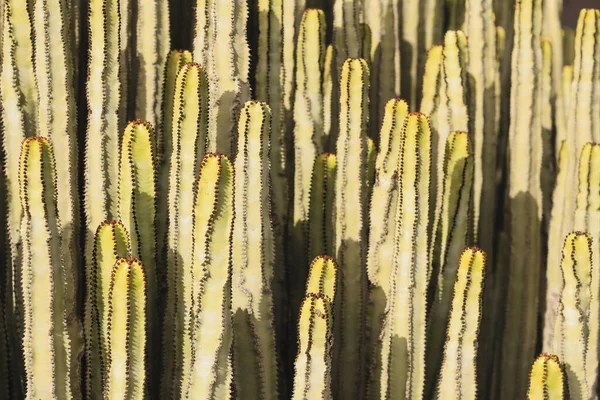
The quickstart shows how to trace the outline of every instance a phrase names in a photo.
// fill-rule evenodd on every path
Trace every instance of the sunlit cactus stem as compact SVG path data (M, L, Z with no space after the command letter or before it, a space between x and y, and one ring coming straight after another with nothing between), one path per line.
M563 368L557 356L545 353L543 353L533 362L529 376L529 386L527 396L527 400L562 400L568 398L566 379Z
M554 351L565 364L570 395L574 398L594 398L597 390L598 352L598 294L600 290L599 281L599 266L592 263L592 238L589 234L581 232L575 232L568 235L565 240L562 255L561 269L562 273L562 287L555 328Z
M341 273L338 297L335 306L335 335L338 343L334 346L334 359L333 392L345 398L361 397L364 383L366 344L364 340L366 309L367 281L364 266L367 254L367 230L368 224L367 201L367 147L369 72L365 59L351 58L345 61L341 70L340 91L339 134L337 140L336 213L335 240L335 257L339 264Z
M92 262L86 264L85 280L87 289L84 309L85 357L85 394L87 398L102 398L107 377L105 372L108 365L108 348L109 343L108 334L108 297L112 271L118 259L130 257L130 241L128 232L121 223L114 221L106 221L99 226L95 234Z
M104 390L104 399L115 400L124 398L141 400L147 398L146 355L147 350L146 329L147 319L146 298L146 281L143 265L138 259L119 259L112 270L108 299L108 326L109 340L107 374Z
M482 310L483 291L486 272L486 253L477 248L466 248L460 257L448 321L448 326L443 359L438 386L438 398L471 399L477 398L478 392L477 378L478 336Z
M156 221L156 204L157 200L155 162L155 143L154 130L148 121L135 120L129 123L124 132L121 146L119 178L119 217L125 228L131 235L131 242L132 256L141 260L144 264L144 270L148 304L145 309L148 314L147 323L148 327L147 340L149 347L153 348L160 344L159 326L160 318L158 314L158 289L156 235L155 225ZM158 390L157 381L159 383L157 366L160 359L160 353L156 352L151 355L147 372L152 377L149 381L152 391Z
M194 293L192 272L194 231L193 220L195 183L206 148L208 127L208 81L205 70L202 66L196 63L188 63L180 70L176 82L174 110L171 141L173 145L170 162L168 202L168 226L166 252L167 286L167 296L163 322L163 354L161 388L161 398L169 399L180 398L182 379L189 374L192 351L192 342L190 332L192 328L193 293Z
M21 224L21 232L23 236L23 257L21 265L21 290L23 294L23 350L25 359L26 381L26 399L50 398L71 399L73 395L71 384L71 374L74 367L71 363L71 344L67 324L67 314L69 306L67 294L73 292L74 279L72 270L65 268L60 232L61 223L59 217L56 189L56 178L54 156L50 141L41 137L31 137L24 140L21 151L19 176L21 204L23 209L23 218Z
M292 399L297 400L321 399L328 400L332 399L331 384L331 359L333 328L332 307L331 301L326 295L312 294L307 294L301 307L298 325L299 349L295 364L294 393Z
M229 159L224 155L208 153L204 158L198 180L194 209L194 240L193 281L194 288L193 325L191 332L193 344L191 367L187 381L187 386L182 389L183 398L227 399L231 397L232 367L230 358L232 339L230 244L233 216L233 188L234 171Z
M431 284L434 289L432 309L429 315L429 335L427 339L428 349L428 385L434 385L436 376L441 365L447 329L453 302L453 291L460 267L457 261L466 246L471 245L473 237L472 214L472 191L474 175L471 142L466 132L453 132L448 138L446 146L444 166L444 177L440 187L442 191L442 202L437 207L431 249L431 270L433 282Z
M274 399L278 397L277 382L278 367L276 360L273 314L273 305L272 282L275 268L282 268L275 264L273 232L272 228L269 157L271 112L269 106L264 103L251 101L246 103L240 115L238 134L238 151L235 161L235 214L232 239L232 264L233 268L232 289L232 307L234 342L233 350L234 370L245 372L234 376L236 393L242 393L250 398L265 399Z
M390 294L390 280L392 272L392 267L389 261L393 254L395 244L394 240L397 205L399 193L398 178L403 138L403 127L409 111L408 105L404 100L392 99L386 104L383 122L380 133L380 147L375 164L375 178L370 199L369 222L369 245L367 257L367 273L370 284L367 324L369 344L368 348L371 365L375 362L380 363L380 345L377 340L381 331L387 298ZM377 384L379 378L371 378L369 384Z
M422 398L425 394L425 349L428 281L429 275L429 194L431 167L431 133L427 117L418 113L412 113L408 115L403 129L397 180L398 190L398 200L396 205L393 248L392 253L389 292L382 330L379 336L374 358L371 362L371 377L369 383L369 397L397 399L412 398Z
M248 46L246 28L248 17L248 3L232 0L196 0L193 46L194 60L204 66L210 83L209 126L207 141L207 149L212 152L216 151L231 155L234 146L236 123L242 104L250 99L249 72L249 63L250 51Z
M119 74L121 49L119 40L120 30L119 0L91 0L88 7L89 41L89 56L87 60L88 70L86 85L86 97L88 109L84 158L84 194L83 198L86 230L86 246L84 256L85 262L89 263L92 257L94 239L93 234L101 223L107 219L116 219L118 214L119 135L123 126L120 126L119 106L122 102L121 96L122 88Z
M338 268L337 264L333 258L328 256L317 256L310 265L309 274L306 286L306 295L313 294L326 296L332 304L334 304L338 282Z
M497 360L501 363L494 375L499 377L500 398L525 397L527 389L527 373L530 366L528 360L535 358L537 334L537 321L541 264L541 238L542 194L540 181L542 161L541 84L542 55L540 36L542 21L542 0L517 0L514 21L514 45L512 53L512 72L510 98L510 125L507 150L510 154L508 168L508 190L506 221L509 244L506 255L508 264L503 270L508 284L501 345L497 347ZM530 60L529 68L523 68L520 61L525 58Z

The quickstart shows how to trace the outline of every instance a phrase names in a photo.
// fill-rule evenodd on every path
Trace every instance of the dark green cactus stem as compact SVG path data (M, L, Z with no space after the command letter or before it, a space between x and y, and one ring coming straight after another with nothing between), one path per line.
M552 193L555 186L555 167L556 159L554 145L554 136L553 123L555 114L553 105L557 102L553 93L552 68L552 57L554 50L550 41L546 38L541 39L542 58L541 81L540 79L541 91L541 102L542 148L542 167L540 179L540 184L542 192L542 204L543 224L542 228L545 234L547 232L549 219L551 214L552 201Z
M368 137L367 140L367 164L366 169L367 199L370 199L375 179L376 165L377 149L375 144L373 140Z
M575 30L571 28L565 27L561 30L562 34L563 57L561 66L573 65L575 57ZM565 94L564 98L568 103L570 96Z
M224 155L208 153L204 158L198 180L194 204L194 257L192 270L193 282L193 323L192 330L186 333L192 336L192 348L191 367L182 387L182 398L221 399L231 398L232 368L230 355L232 340L230 246L233 216L233 199L234 171L229 159Z
M365 18L371 29L372 37L371 51L369 55L371 62L370 107L370 134L379 144L379 129L384 118L385 103L390 99L400 96L401 52L401 33L400 16L401 9L399 0L376 0L363 9Z
M464 248L471 244L473 235L472 216L472 191L474 175L472 148L468 133L464 132L451 132L446 145L444 165L444 177L440 187L442 191L441 202L437 207L431 249L431 270L433 282L430 284L435 288L432 307L429 317L429 335L427 339L428 351L428 387L433 386L442 361L447 330L452 304L453 289L460 266L456 261L460 258Z
M88 75L86 85L86 96L88 107L85 148L84 187L84 210L86 225L86 237L85 262L89 263L92 257L94 239L92 234L105 219L115 219L118 214L119 133L124 126L120 126L119 106L122 102L121 95L122 88L119 74L121 49L119 37L120 33L119 0L90 0L88 10L89 40Z
M459 399L477 399L478 391L477 379L478 335L482 312L483 291L486 272L486 253L477 248L466 248L460 257L449 316L447 333L443 359L438 386L438 398Z
M390 285L387 307L378 343L374 345L375 357L371 362L371 376L369 390L369 398L423 398L425 387L425 352L427 296L429 269L429 236L428 232L429 218L429 194L431 167L431 133L427 117L419 113L410 113L407 118L403 129L397 180L398 190L398 200L396 205L394 235L391 263Z
M568 398L566 378L563 368L557 356L545 353L543 353L533 362L529 376L529 386L527 396L527 400L562 400Z
M368 354L378 360L380 350L376 343L381 331L386 304L390 294L390 281L392 270L389 260L393 253L397 205L399 193L398 188L398 171L401 161L401 154L403 135L402 131L409 109L408 105L404 100L392 99L386 104L384 117L380 135L380 150L377 156L375 170L375 181L370 199L369 230L369 245L367 259L367 272L369 281L371 285L369 296L368 321L369 351L374 354Z
M271 216L271 200L269 158L271 110L264 102L246 102L240 116L238 135L238 151L235 163L235 216L233 229L232 254L233 275L232 286L232 307L234 342L234 370L245 372L234 377L236 393L242 393L250 398L263 399L277 399L277 377L278 371L276 359L273 313L272 283L275 265L274 244Z
M592 263L592 236L582 232L575 232L568 235L565 240L562 255L561 269L562 273L562 284L555 328L554 351L564 363L569 390L572 398L594 398L597 390L598 342L598 294L600 290L599 281L600 276L598 266Z
M170 33L169 2L157 0L149 1L138 1L136 3L136 26L129 30L135 30L136 48L133 74L136 81L135 104L135 117L148 121L152 126L156 127L157 131L161 131L163 126L162 119L163 91L166 87L163 81L165 77L165 67L171 46Z
M315 160L312 175L312 179L310 191L310 196L308 232L308 260L313 259L320 255L324 255L335 256L335 251L334 233L335 225L334 211L335 205L335 195L337 168L337 163L335 154L325 153L318 156Z
M400 10L401 19L400 23L401 29L400 37L401 37L400 59L401 65L401 87L400 96L405 99L412 108L416 108L418 100L417 90L418 74L418 58L417 51L422 40L419 36L419 24L424 16L421 1L400 1L401 12ZM431 45L435 44L432 41Z
M521 398L526 396L529 361L535 357L537 333L538 298L541 266L541 238L542 196L540 181L542 156L541 93L541 80L542 58L540 36L542 20L541 0L518 0L515 8L514 45L512 56L512 75L509 141L508 141L510 157L508 168L508 210L506 214L509 243L508 262L504 272L508 274L507 301L502 339L502 346L498 346L497 360L501 362L496 372L499 377L500 398ZM531 68L523 68L519 61L525 58L531 61Z
M119 217L127 231L131 233L131 240L132 256L141 260L144 264L144 269L148 303L144 306L148 314L147 322L148 326L147 341L150 349L160 345L159 325L160 319L158 312L158 289L156 235L155 225L156 221L156 204L157 200L155 164L155 138L153 129L149 122L136 120L129 123L124 132L122 141L119 177ZM148 374L152 378L148 381L153 392L158 390L159 374L156 367L160 361L160 353L153 353L149 360Z
M367 254L367 229L368 225L367 198L367 146L369 73L367 62L363 59L352 58L345 61L341 70L340 89L339 135L337 141L336 212L335 243L335 256L339 264L341 273L338 300L335 305L336 320L335 335L337 339L334 351L334 369L333 392L344 398L360 398L363 392L366 347L364 342L367 281L364 266Z
M21 151L19 176L21 204L23 209L23 219L21 225L21 232L24 238L20 285L23 296L23 347L25 359L26 381L26 399L48 398L71 399L73 395L71 384L72 367L71 362L71 343L67 323L67 314L69 310L68 294L73 292L74 279L72 270L65 267L60 234L61 225L58 212L54 155L50 141L41 137L31 137L24 140Z
M112 270L118 259L129 257L131 252L129 234L121 223L114 221L108 221L102 223L98 228L95 235L92 261L86 265L86 297L84 311L84 328L86 345L85 384L86 398L99 398L103 396L104 385L107 379L106 370L108 366L108 299Z
M194 227L192 223L194 199L194 186L205 152L209 122L208 113L208 81L204 68L196 63L190 63L181 68L177 78L172 134L173 149L170 162L170 182L168 203L167 264L167 299L163 324L163 372L161 392L161 398L180 398L180 394L183 374L187 374L190 368L192 349L191 337L188 333L192 328L193 277L192 276Z
M323 399L332 400L331 383L331 358L333 331L332 304L330 298L324 295L309 293L305 298L301 307L298 325L299 350L295 363L294 391L292 399L297 400Z
M118 259L112 271L108 299L108 326L109 340L107 378L104 390L104 398L111 400L124 399L141 400L147 398L147 381L146 374L147 362L146 357L147 347L146 332L147 319L146 299L147 295L145 273L141 261L129 258L130 259Z
M359 23L360 31L360 36L362 41L361 58L365 59L370 66L372 61L371 57L372 35L372 31L369 25L363 22Z
M249 72L249 61L250 53L247 41L246 28L248 16L248 7L246 3L233 0L196 0L193 49L194 59L205 67L210 84L209 127L207 142L207 150L213 152L217 151L226 154L231 154L234 146L236 124L241 104L250 99Z

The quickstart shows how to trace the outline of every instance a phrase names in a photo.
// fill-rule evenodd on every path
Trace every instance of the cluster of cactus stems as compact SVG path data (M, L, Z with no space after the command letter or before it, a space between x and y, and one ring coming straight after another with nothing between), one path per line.
M168 0L0 0L0 381L1 399L520 399L595 399L600 393L600 10L582 9L575 31L559 25L563 0L185 0L180 6L194 17L192 27L176 21ZM173 49L172 33L182 30L189 50Z

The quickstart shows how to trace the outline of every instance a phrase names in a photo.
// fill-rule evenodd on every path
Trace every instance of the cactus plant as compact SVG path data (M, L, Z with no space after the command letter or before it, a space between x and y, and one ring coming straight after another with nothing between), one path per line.
M572 397L595 398L598 388L597 270L600 263L600 153L599 148L600 10L583 9L575 30L559 24L563 0L185 0L173 8L168 0L0 0L0 368L0 399L161 398L329 398L566 398L568 385ZM561 262L560 245L570 232L566 248Z
M477 384L477 371L476 367L478 334L481 317L483 287L485 279L486 254L478 248L467 248L461 254L455 283L451 309L449 314L447 334L438 388L438 396L457 398L477 398L478 389Z
M567 398L565 377L563 368L557 356L545 353L543 353L534 361L531 370L529 377L529 387L527 397L530 400L546 399L551 400L561 400Z

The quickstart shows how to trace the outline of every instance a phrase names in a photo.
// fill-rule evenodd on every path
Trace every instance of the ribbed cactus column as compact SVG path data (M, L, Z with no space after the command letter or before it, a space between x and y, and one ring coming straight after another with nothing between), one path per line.
M321 295L325 295L333 305L335 297L338 281L338 265L332 257L326 256L317 256L312 262L310 266L308 278L306 285L306 295L312 294Z
M474 189L474 236L481 247L491 256L494 243L494 234L496 187L496 160L498 127L496 113L496 104L497 100L496 87L497 62L496 57L496 28L493 16L493 0L465 0L465 33L468 38L468 64L467 69L470 79L470 115L472 132L469 132L472 138L475 163Z
M119 178L119 217L127 231L131 233L131 240L132 256L143 261L148 304L144 305L148 315L147 321L148 329L146 341L151 349L160 345L159 325L160 319L158 312L158 289L156 235L155 225L156 221L156 203L157 199L155 165L155 143L154 130L148 121L136 120L129 123L124 132L121 148ZM156 367L160 359L160 353L152 353L148 360L149 364L147 372L151 378L149 382L152 392L158 391L159 373Z
M66 1L62 0L37 0L33 6L33 36L35 40L34 65L38 98L38 135L49 138L52 142L55 153L59 155L56 159L56 185L57 205L60 218L61 251L63 258L63 269L76 280L67 288L65 305L69 323L70 337L72 341L73 371L72 384L73 394L77 397L80 392L79 360L84 347L81 338L81 325L75 316L76 308L76 292L78 277L78 257L76 250L79 227L77 185L77 143L76 139L77 123L74 84L74 68Z
M157 186L159 193L168 193L169 183L170 164L173 148L173 123L174 111L176 107L176 87L177 77L180 70L185 64L192 62L192 53L186 50L172 50L167 57L163 79L164 83L161 124L161 129L155 131L157 180ZM158 197L157 212L157 238L158 254L164 255L164 249L166 242L166 237L168 226L168 196L163 195Z
M121 50L119 37L120 31L119 0L90 0L88 9L89 41L88 74L86 88L86 95L88 110L85 147L84 190L84 209L86 224L86 239L85 262L89 263L92 257L93 241L93 233L104 220L116 218L118 213L118 196L119 136L121 128L119 124L119 106L121 102L120 61Z
M371 136L379 142L378 134L381 124L384 119L385 104L391 99L400 95L401 55L401 28L400 24L401 18L401 5L399 0L377 0L370 3L364 10L364 16L366 23L370 26L372 34L371 54L369 55L371 60L371 73L370 98Z
M332 303L328 296L310 293L306 296L300 310L300 316L298 324L299 350L295 363L294 393L292 399L297 400L321 399L328 400L332 399L331 384L331 348L333 333Z
M163 92L165 85L163 81L165 77L164 71L171 45L170 40L169 2L158 0L136 0L136 26L130 30L135 30L136 48L133 70L136 82L135 99L135 117L146 120L158 130L162 130L162 112Z
M562 274L562 285L555 328L554 351L565 364L569 390L572 398L595 398L597 392L598 346L598 295L600 291L599 280L599 266L592 263L592 238L589 234L580 232L573 232L566 237L562 254L561 270Z
M554 249L548 251L546 262L546 281L545 310L543 330L543 338L542 351L552 351L555 331L555 324L556 316L560 294L562 279L560 267L561 259L561 253L555 250L560 248L565 238L560 236L564 229L563 225L572 223L571 218L566 216L564 211L567 196L573 196L567 190L568 183L567 168L567 157L569 157L566 142L563 141L558 152L558 171L552 201L553 205L551 215L548 232L548 249Z
M218 154L207 154L202 163L195 196L194 215L194 249L193 272L194 298L192 311L194 315L192 330L187 333L192 336L192 358L189 376L184 376L182 391L183 398L217 399L226 399L231 397L232 369L230 353L232 343L230 245L233 216L233 197L234 173L232 165L226 156Z
M293 208L290 249L293 255L289 259L289 272L291 299L289 306L291 310L291 320L294 327L297 323L297 314L303 300L304 294L303 284L307 279L309 260L308 255L308 232L310 196L314 178L313 170L317 156L323 152L324 145L323 122L323 98L322 89L325 53L325 15L322 10L309 9L304 12L300 26L298 36L296 59L296 87L294 109L294 175ZM321 216L321 223L326 223L328 216ZM324 188L315 186L315 191ZM314 255L327 254L331 253L320 253Z
M460 265L456 262L461 256L465 247L472 244L473 235L472 214L472 191L474 175L473 168L473 152L467 132L453 132L447 139L444 164L444 177L440 187L442 191L442 202L438 203L433 231L432 246L430 251L431 257L432 287L435 288L432 307L429 317L429 335L427 340L428 350L428 385L434 385L442 360L445 339L453 302L453 290L457 276L460 272Z
M334 113L333 91L334 71L331 69L335 69L335 61L333 53L333 45L329 44L326 49L325 57L322 88L323 98L323 105L324 109L323 114L323 125L324 143L327 149L333 149L335 146L335 141L338 137L332 134L333 125L334 121L337 117Z
M427 117L418 113L410 113L407 118L403 132L400 163L398 167L398 200L396 206L394 234L394 244L391 261L390 287L385 317L377 346L376 362L372 362L372 377L369 383L369 398L391 399L420 398L425 397L425 352L427 297L429 270L429 237L428 233L429 217L429 194L431 167L431 134Z
M367 253L367 189L366 174L367 146L369 70L365 59L352 58L345 61L341 71L340 88L341 93L339 119L340 126L337 147L335 256L339 263L340 279L339 297L335 307L336 320L335 325L334 371L333 392L346 399L360 398L363 389L366 351L364 341L367 286L365 264Z
M322 88L325 51L325 16L322 10L310 9L303 14L298 37L297 56L296 87L294 109L294 153L295 157L293 219L295 238L295 242L298 247L297 252L305 252L305 242L304 233L309 215L309 207L311 186L313 181L313 169L317 156L322 153L324 145L323 128L323 101ZM306 260L302 255L298 261L299 268L303 268Z
M571 101L571 94L573 78L573 64L562 66L562 72L561 79L563 94L563 105L565 117L565 126L568 119L568 114L571 109L570 107ZM567 140L567 136L566 132L557 131L556 138L556 148L560 147L561 142Z
M588 142L600 142L600 89L597 83L600 79L600 10L585 9L580 12L577 28L575 42L575 58L573 66L573 81L571 87L571 96L569 102L570 109L568 115L568 130L567 142L569 154L569 180L571 189L575 191L578 157L582 148ZM573 214L575 207L575 201L567 201L565 211L568 216ZM566 226L562 233L563 237L571 230L571 226Z
M542 60L542 64L540 84L541 86L541 106L542 146L542 169L540 178L540 182L542 193L543 228L544 233L547 232L552 204L552 193L555 186L555 168L556 158L554 146L554 110L555 98L553 93L552 68L552 55L554 50L550 41L546 38L541 38Z
M141 400L147 398L146 359L147 346L146 333L147 316L146 301L146 282L143 264L138 259L118 259L112 271L108 299L108 330L109 334L107 376L104 391L104 399L115 400L124 398Z
M118 259L130 257L130 241L129 234L121 223L114 221L102 222L95 234L92 262L86 264L86 297L84 310L85 354L86 359L85 380L85 392L87 398L102 398L107 377L105 372L108 365L108 351L109 347L108 334L108 297L111 279L112 271Z
M483 290L486 272L486 253L477 248L466 248L460 257L448 321L448 329L438 387L438 398L451 399L476 399L478 392L477 380L478 376L476 367L477 363L478 349L477 343L482 310Z
M368 355L378 359L381 349L376 343L382 328L383 317L390 292L390 280L392 272L392 267L389 262L393 254L395 244L394 239L397 205L399 198L398 178L403 138L403 128L409 109L408 105L404 100L392 99L386 103L384 119L380 134L380 150L377 156L375 181L370 199L369 222L369 244L367 258L367 272L369 281L371 285L369 296L368 322L369 340Z
M250 88L248 80L249 70L249 49L247 41L246 30L248 11L246 2L231 0L196 0L194 35L194 60L203 65L206 69L210 84L209 131L207 142L209 151L230 154L235 146L235 135L236 123L241 106L245 101L250 99Z
M206 148L209 115L208 82L204 67L196 63L188 63L180 71L177 78L172 134L173 150L171 154L168 201L167 265L167 296L163 326L163 372L161 392L161 398L180 398L182 374L188 373L190 368L192 345L191 337L188 333L191 329L194 294L192 270L194 234L193 218L195 183Z
M232 306L234 341L234 371L244 371L234 376L236 393L242 393L249 398L264 399L277 399L277 370L273 316L273 303L271 286L275 268L282 268L274 264L274 242L271 217L271 205L269 155L271 111L267 104L256 102L247 102L240 115L238 135L238 151L235 163L235 215L232 239L232 261L233 269L232 292Z
M561 400L567 398L568 394L565 387L567 387L563 369L558 357L543 352L533 363L529 376L529 386L527 396L527 400Z
M24 323L23 348L25 359L27 399L51 398L72 399L71 376L72 371L71 358L71 342L67 328L68 299L67 294L73 292L74 279L72 270L65 268L63 259L56 189L56 179L54 155L50 142L46 138L30 137L23 142L20 160L19 178L21 203L23 210L21 232L24 238L23 245L23 258L20 267L22 275L20 284L23 295L23 319Z
M507 223L509 238L509 265L505 266L508 277L507 301L503 334L499 357L501 364L496 372L500 377L500 398L516 398L525 396L527 388L527 374L530 360L535 356L537 333L538 296L541 266L541 236L542 198L540 182L542 155L541 102L541 81L542 56L540 44L542 0L517 0L515 14L515 35L512 56L512 75L509 142L510 162L508 166L508 206ZM531 61L523 64L524 59Z
M308 238L308 260L313 259L320 255L328 255L333 256L335 253L334 233L335 225L335 217L334 213L336 180L337 170L337 162L335 154L328 153L324 153L316 157L312 173L312 181L310 191L310 200L308 220L308 228L307 232Z

